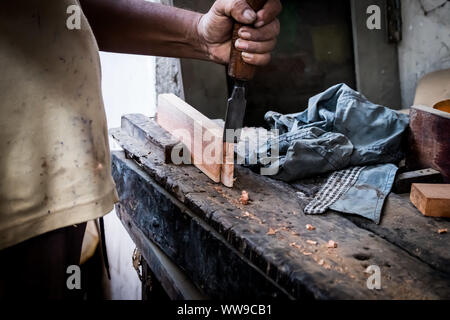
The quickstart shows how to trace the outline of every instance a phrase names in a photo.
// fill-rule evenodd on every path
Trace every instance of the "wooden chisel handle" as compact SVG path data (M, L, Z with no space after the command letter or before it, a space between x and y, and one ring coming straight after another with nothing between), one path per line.
M253 66L244 62L242 58L241 51L235 48L235 41L239 38L238 33L239 29L244 25L239 23L235 22L233 29L232 41L231 46L230 61L228 71L229 76L235 79L246 81L251 80L254 76L256 68ZM262 9L267 1L268 0L247 0L247 2L250 6L256 12Z

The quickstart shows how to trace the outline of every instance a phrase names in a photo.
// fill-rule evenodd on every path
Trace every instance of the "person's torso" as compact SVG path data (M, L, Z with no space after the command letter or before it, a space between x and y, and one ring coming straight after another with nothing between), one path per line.
M24 222L99 198L113 187L110 169L106 122L101 94L101 74L97 45L87 20L81 12L81 29L70 30L66 24L73 12L67 13L69 7L79 3L74 0L15 0L0 2L0 144L1 151L0 156L0 230Z

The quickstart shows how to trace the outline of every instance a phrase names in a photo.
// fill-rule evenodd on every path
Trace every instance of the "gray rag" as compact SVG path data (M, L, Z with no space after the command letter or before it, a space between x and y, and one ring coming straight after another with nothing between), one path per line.
M391 190L397 169L396 165L404 156L401 147L402 138L409 122L409 117L382 106L373 104L362 95L343 84L339 84L311 98L307 110L300 113L285 115L271 111L265 115L265 119L272 129L279 129L279 135L275 141L270 140L262 146L266 151L275 142L279 144L279 161L272 162L271 166L277 166L278 173L273 178L291 183L300 188L298 193L302 208L308 214L321 214L329 208L341 212L360 215L379 223L384 201ZM302 188L310 177L323 176L321 182L315 184L316 188ZM260 168L267 162L260 161ZM261 148L256 152L262 155ZM258 160L265 157L257 156ZM304 193L308 189L313 191Z

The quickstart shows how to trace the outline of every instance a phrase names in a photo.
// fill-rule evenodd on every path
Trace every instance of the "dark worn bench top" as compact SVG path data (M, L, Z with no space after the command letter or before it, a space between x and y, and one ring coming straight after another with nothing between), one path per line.
M288 184L258 175L243 167L237 166L235 187L231 189L215 184L193 166L177 166L164 163L164 150L152 143L131 137L118 128L111 132L133 160L126 159L123 153L113 153L113 173L120 196L119 215L129 231L136 228L155 243L188 274L191 279L209 296L220 298L235 298L239 296L258 297L337 299L450 299L450 255L448 234L438 234L438 229L450 227L450 220L423 217L411 204L406 196L392 194L388 197L380 226L362 218L330 212L322 216L307 216L301 212L295 196L296 190ZM365 284L369 276L364 270L371 265L379 266L381 271L381 290L369 290ZM238 200L243 189L249 193L251 201L248 205L241 205ZM338 247L332 250L326 246L329 240L337 241ZM308 223L317 228L311 232L305 229Z

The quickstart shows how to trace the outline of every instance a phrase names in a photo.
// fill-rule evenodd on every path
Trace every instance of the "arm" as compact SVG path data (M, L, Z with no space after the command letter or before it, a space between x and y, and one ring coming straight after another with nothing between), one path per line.
M100 50L114 52L199 59L213 61L219 63L227 63L229 59L231 32L233 21L231 17L245 24L253 24L253 27L242 27L238 47L248 54L243 56L248 63L259 65L267 64L270 59L270 52L275 47L276 37L279 32L279 24L276 17L281 10L280 0L269 0L263 9L256 13L249 7L245 0L217 0L208 13L203 15L199 13L140 0L80 0L84 12L91 25L99 46Z
M112 52L178 57L204 59L208 58L205 49L201 46L196 29L202 14L140 0L127 1L123 0L81 0L80 2L97 40L100 50Z

